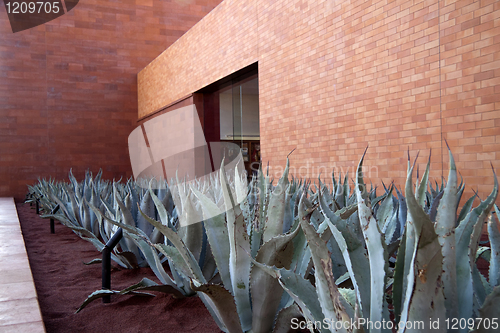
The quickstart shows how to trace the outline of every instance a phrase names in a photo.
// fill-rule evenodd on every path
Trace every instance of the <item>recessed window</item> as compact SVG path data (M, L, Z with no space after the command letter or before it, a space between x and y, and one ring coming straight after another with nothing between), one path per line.
M259 140L260 136L259 125L259 102L258 79L257 75L246 80L238 82L220 92L219 97L220 127L220 140Z
M259 111L259 90L257 64L253 64L197 92L203 96L203 117L204 131L207 142L221 141L232 142L236 144L241 148L247 174L250 176L257 171L260 164L260 134Z

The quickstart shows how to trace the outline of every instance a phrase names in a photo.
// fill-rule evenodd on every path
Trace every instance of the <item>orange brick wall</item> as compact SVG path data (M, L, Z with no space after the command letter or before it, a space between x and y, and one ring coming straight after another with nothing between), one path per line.
M339 1L303 1L225 0L220 5L139 74L139 117L144 116L225 76L258 60L259 68L260 112L262 158L278 173L283 167L287 153L296 148L290 160L295 173L306 177L328 176L332 169L348 171L353 175L356 165L366 146L370 145L365 164L374 183L394 181L404 188L408 148L413 159L420 150L419 164L421 172L432 147L432 178L447 177L448 160L443 139L447 140L454 154L458 169L468 185L478 189L482 200L491 191L493 180L490 164L500 173L500 2L492 0L480 1L367 1L363 0Z
M173 102L182 98L207 85L257 61L259 52L257 46L258 37L256 28L257 6L256 1L226 0L209 13L203 23L196 25L144 69L138 74L139 119Z
M127 143L128 134L135 128L137 120L137 73L217 5L221 0L83 0L68 13L43 25L16 33L12 33L4 4L0 3L0 196L12 196L22 200L27 192L27 185L36 182L38 177L45 178L67 179L71 167L77 178L83 177L85 170L89 169L95 173L102 167L105 179L127 178L132 175Z

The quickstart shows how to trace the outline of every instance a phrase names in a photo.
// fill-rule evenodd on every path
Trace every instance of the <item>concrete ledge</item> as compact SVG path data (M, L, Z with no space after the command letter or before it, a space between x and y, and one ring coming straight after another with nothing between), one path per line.
M46 333L41 314L33 279L22 234L15 204L13 198L0 198L0 332L7 332Z

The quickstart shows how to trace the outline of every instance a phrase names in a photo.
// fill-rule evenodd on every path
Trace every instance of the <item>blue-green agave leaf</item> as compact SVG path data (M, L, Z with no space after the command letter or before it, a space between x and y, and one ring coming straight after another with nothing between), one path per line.
M171 287L177 288L176 284L172 281L170 277L165 271L162 264L157 252L153 245L149 243L143 238L139 236L132 234L126 233L126 235L132 239L137 245L141 250L149 265L157 277L163 284L173 286Z
M383 312L387 307L384 295L386 267L387 263L386 252L384 248L385 244L382 239L382 235L378 227L377 221L374 217L370 208L367 203L366 187L363 180L362 169L362 165L366 151L366 149L357 167L356 187L355 192L357 197L358 207L358 214L360 223L367 247L370 271L370 320L376 322L382 322ZM381 332L381 329L374 328L371 332Z
M299 205L299 217L302 229L306 237L311 253L315 269L316 292L319 300L324 317L334 321L349 322L350 318L340 300L342 297L335 283L332 271L332 264L326 244L316 232L313 226L309 224L310 216L313 213L311 209L304 211L304 194ZM344 328L338 332L348 332Z
M252 300L252 328L253 332L269 332L272 330L276 313L280 304L283 292L277 280L259 268L253 266L250 277L250 284ZM299 228L297 227L293 232L283 235L279 235L272 238L267 242L263 244L258 252L255 260L268 266L272 266L289 269L292 261L293 252L293 238L297 235Z
M366 272L366 267L369 267L368 255L365 248L345 225L345 221L331 211L325 204L320 196L320 205L332 234L340 249L350 277L354 287L354 290L357 296L357 300L361 303L362 311L365 315L365 318L369 318L370 310L370 276Z
M147 278L143 278L140 282L124 289L119 292L120 295L125 295L130 293L134 293L138 291L155 291L170 294L175 298L184 298L184 296L177 288L170 285L161 285Z
M403 234L397 253L394 272L393 277L392 297L392 301L394 312L395 322L399 323L401 316L402 309L404 298L403 300L403 296L406 291L404 287L404 282L406 278L405 274L405 265L406 241L407 239L406 234ZM409 250L413 252L413 248Z
M77 313L84 309L85 307L93 301L97 299L101 298L105 296L117 294L120 292L116 291L115 291L103 289L104 290L98 290L89 295L85 301L82 304L76 311L75 313Z
M491 286L495 287L500 285L500 234L498 220L500 223L500 211L497 205L494 205L496 220L491 214L488 224L488 232L491 249L490 263L489 270L489 281Z
M483 323L472 333L491 333L498 332L499 327L498 321L500 317L500 286L496 286L493 290L492 293L487 296L482 307L479 310L480 318L483 319L479 322ZM476 318L475 322L477 323L480 321Z
M456 264L456 247L455 235L457 200L457 172L453 156L448 146L449 158L449 169L448 180L438 207L435 228L443 257L443 268L442 279L446 310L446 314L447 318L458 318L458 304L457 287Z
M237 308L235 304L234 299L230 292L219 285L209 285L205 284L198 286L192 284L191 287L193 290L206 296L204 300L205 305L212 310L212 312L227 330L227 332L233 333L244 333L240 324Z
M287 307L283 308L278 312L272 333L289 333L290 329L298 320L302 315L298 306L295 302Z
M231 278L233 293L241 324L242 330L247 331L251 329L252 321L252 314L250 300L249 282L250 272L250 258L247 253L250 253L250 241L244 223L244 218L240 208L233 197L229 187L224 168L224 161L223 159L219 174L226 209L226 213L230 250L230 266L229 266Z
M224 286L229 292L233 293L231 278L229 270L229 265L230 249L228 231L225 215L216 204L203 194L193 187L192 191L199 201L201 203L205 219L204 222L208 240ZM211 219L206 217L211 216Z
M197 262L192 254L181 239L178 234L168 227L146 215L143 215L147 221L157 228L163 233L168 240L170 240L175 247L178 251L185 263L188 268L189 273L189 277L195 280L197 283L202 284L206 283L206 281ZM141 213L142 215L142 210L139 210Z
M428 180L430 169L431 152L430 152L428 161L426 167L426 169L423 175L421 180L419 181L416 194L416 199L419 204L422 208L424 208L426 196L426 191L428 183Z
M267 242L273 237L283 233L283 225L285 210L286 204L285 206L286 195L287 189L289 185L288 177L289 165L289 161L287 157L286 167L282 176L279 180L277 185L270 194L269 203L263 236L263 242Z
M308 280L305 279L301 276L283 268L279 269L262 264L252 259L251 260L256 266L264 271L278 280L283 289L287 292L300 308L305 319L312 322L319 321L323 322L325 318L315 289ZM325 329L321 329L320 332L329 332Z
M476 196L476 194L473 195L473 196L468 199L462 208L458 216L457 221L457 227L463 219L469 214L472 208L474 200L475 200Z
M442 256L438 239L432 222L417 201L413 192L412 177L413 167L408 160L408 172L405 187L405 193L408 210L408 220L406 232L406 242L405 271L407 279L403 285L403 297L400 321L405 323L419 321L423 318L444 321L446 312L442 287L440 283L442 268ZM418 328L413 328L405 332L417 332ZM405 331L404 325L397 331L401 333Z
M84 262L83 261L84 265L89 265L102 263L102 259L100 258L95 258L88 262Z
M459 310L459 316L462 318L468 318L473 317L473 306L470 301L474 296L474 288L479 288L482 286L477 282L473 283L473 266L475 266L475 257L479 243L479 239L484 222L492 207L498 194L498 182L495 174L494 179L495 183L494 187L490 195L468 214L460 223L456 230L457 281L457 286ZM477 297L475 301L480 301ZM482 302L478 304L481 306Z

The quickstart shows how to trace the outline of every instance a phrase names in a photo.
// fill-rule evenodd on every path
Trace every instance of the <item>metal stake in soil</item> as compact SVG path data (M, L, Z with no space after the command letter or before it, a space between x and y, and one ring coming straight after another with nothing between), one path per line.
M119 228L112 238L108 241L103 249L102 254L102 289L110 290L111 286L111 251L118 243L121 239L123 235L122 228ZM110 297L111 296L107 295L102 298L102 303L110 303Z

